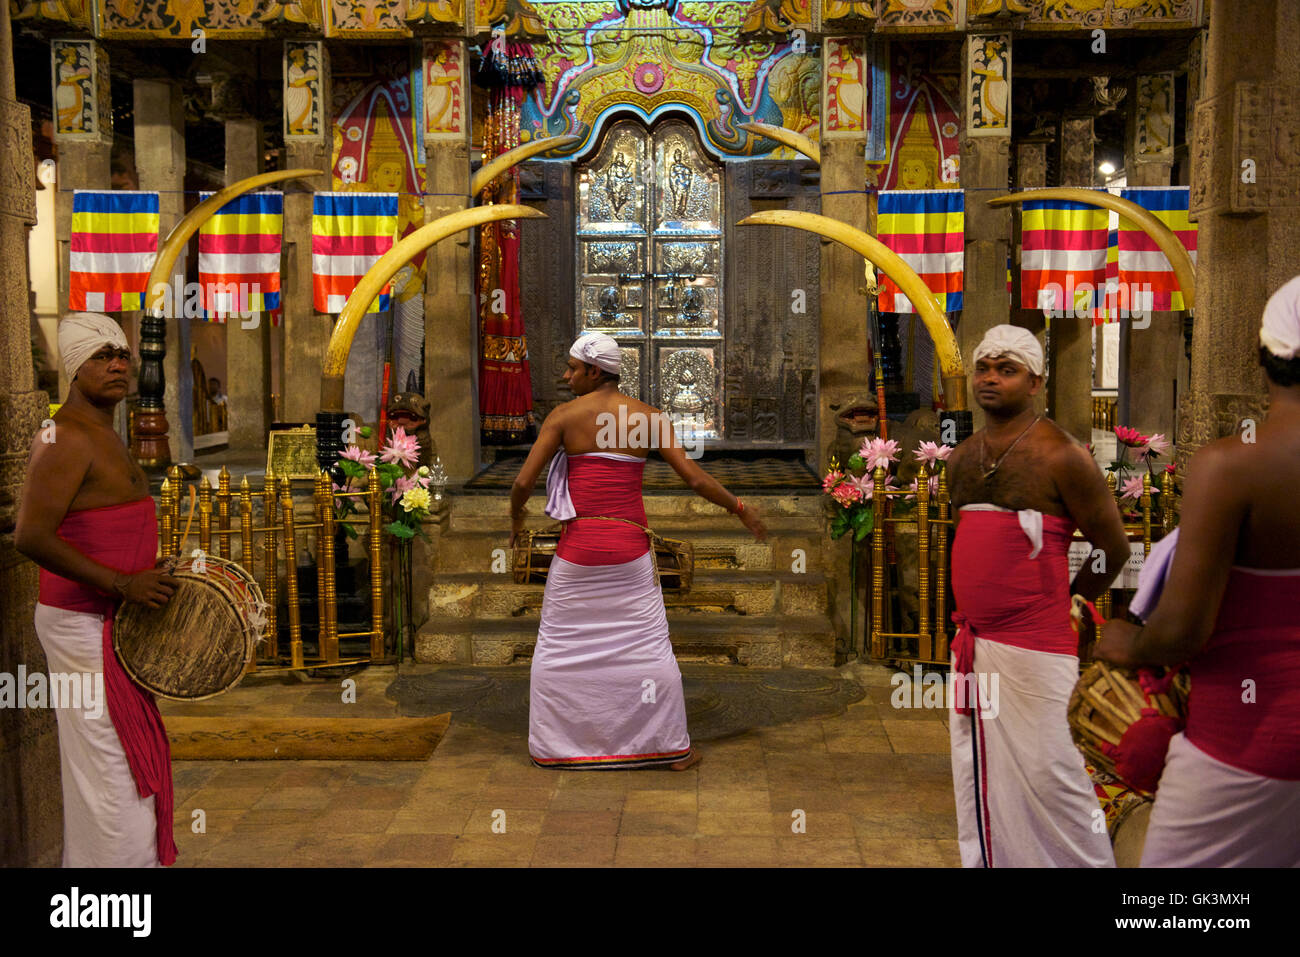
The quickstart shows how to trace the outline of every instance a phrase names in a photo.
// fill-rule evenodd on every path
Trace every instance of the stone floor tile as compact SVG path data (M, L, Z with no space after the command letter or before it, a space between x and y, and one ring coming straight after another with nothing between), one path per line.
M463 832L472 812L470 807L461 808L399 809L385 831L390 835L422 834L439 835L459 835Z
M617 842L615 860L616 866L666 866L689 867L695 864L696 841L694 837L657 835L653 836L629 835L620 834Z
M670 790L629 789L623 809L626 814L645 811L661 811L695 813L698 808L696 791L683 789Z
M624 810L619 829L620 836L662 836L667 835L684 836L697 834L698 814L693 812L651 811L633 812Z
M548 807L555 792L555 787L539 787L495 786L487 783L478 793L477 802L481 804L489 804L494 807L522 809L544 809Z
M556 810L553 804L551 809L547 811L541 825L541 835L549 837L560 835L614 835L618 833L621 816L621 810Z
M620 812L625 805L627 792L622 790L598 790L566 788L561 786L552 798L549 807L550 811L577 812Z
M387 866L412 866L443 867L451 863L452 852L457 840L456 836L447 834L430 834L424 833L396 834L388 833L370 862Z
M701 811L698 817L698 833L702 835L735 837L740 836L771 836L771 811L728 811Z
M213 810L226 809L246 810L252 807L269 792L266 786L248 787L223 787L207 786L189 796L187 803L188 808L202 808L210 814Z
M776 840L778 860L784 866L818 867L823 866L851 866L862 865L862 856L857 840L853 838L817 838L806 835L796 834Z
M577 866L608 867L614 864L618 837L612 833L589 833L584 834L544 835L538 837L530 864L534 867L561 866Z
M335 807L325 811L317 820L323 834L346 833L365 834L386 832L398 813L397 809Z
M770 810L770 792L766 790L706 789L702 781L698 796L698 807L700 812L766 812Z
M451 863L478 866L492 863L516 866L526 866L532 858L537 840L536 834L506 833L507 834L466 835L461 837L453 847Z
M956 840L941 840L906 837L891 839L875 839L859 837L858 841L864 864L868 867L960 867L960 855Z
M779 861L774 838L755 836L704 836L697 841L695 864L702 867L720 866L753 867L774 867Z
M399 786L392 786L371 784L365 785L351 783L332 792L332 796L329 802L329 808L380 809L396 809L404 806L410 798L412 789L411 785Z
M543 820L547 812L539 809L522 809L510 807L489 805L481 805L473 809L462 834L467 835L502 835L519 834L536 835L541 832Z

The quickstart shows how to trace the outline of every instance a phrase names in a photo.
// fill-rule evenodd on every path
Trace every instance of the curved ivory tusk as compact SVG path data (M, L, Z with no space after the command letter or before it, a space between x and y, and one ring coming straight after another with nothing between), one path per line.
M373 301L398 270L421 252L440 241L463 230L500 220L531 218L546 218L544 213L527 206L494 204L451 212L421 227L399 241L366 272L348 298L334 326L327 349L321 387L321 410L329 412L343 412L344 374L352 342L361 319Z
M179 255L189 240L207 220L231 200L258 187L286 180L324 175L324 171L303 168L263 173L246 178L220 190L186 214L171 230L161 244L146 285L146 313L160 312L167 283ZM179 312L179 303L173 303L173 312Z
M1031 200L1062 200L1079 202L1115 211L1123 219L1142 230L1155 241L1168 260L1175 274L1188 311L1194 309L1195 289L1195 269L1189 253L1175 233L1149 211L1134 203L1104 191L1084 188L1045 188L1010 194L987 200L988 205L995 207L1021 203Z
M750 133L774 140L800 153L820 165L820 150L819 145L805 135L798 133L787 128L763 123L752 122L737 124L738 128Z
M739 225L769 224L800 228L841 243L861 255L891 278L908 297L931 335L940 365L946 404L950 410L964 410L966 406L966 373L955 335L924 282L899 256L870 234L829 217L801 211L771 210L753 214L740 221Z
M510 168L540 153L579 142L581 138L573 135L563 135L531 141L514 148L484 164L479 170L472 175L470 183L470 196L475 197L496 178Z

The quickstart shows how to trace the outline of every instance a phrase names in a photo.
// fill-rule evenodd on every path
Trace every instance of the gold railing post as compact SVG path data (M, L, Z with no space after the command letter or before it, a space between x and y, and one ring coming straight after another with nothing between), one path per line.
M929 501L929 471L923 461L917 475L917 508L918 588L919 622L918 656L923 660L932 660L934 639L932 631L930 599L930 564Z
M319 481L320 494L319 499L320 524L318 546L318 563L321 571L320 586L320 653L327 662L336 662L339 657L337 620L337 592L336 585L334 535L335 531L333 483L329 473L322 471Z
M211 554L212 508L212 489L205 474L200 473L199 482L199 546L205 555Z
M241 480L239 495L240 509L240 539L241 543L240 562L251 576L255 577L255 553L253 549L252 514L252 505L251 488L246 474Z
M288 477L280 478L280 506L283 524L286 577L286 599L288 607L290 639L290 668L302 668L304 663L297 569L296 530L291 484Z
M230 483L230 474L227 468L223 464L219 474L216 504L218 519L218 555L225 560L231 560L232 549L231 538L230 513L231 494Z
M263 497L264 549L264 594L267 601L268 643L269 654L272 664L278 660L278 627L277 614L278 592L278 558L277 535L276 480L274 473L268 470L264 479Z
M181 545L180 538L182 531L180 520L180 504L182 497L183 483L179 466L173 464L168 471L168 475L172 491L171 541L168 554L172 556L179 556Z
M161 557L169 557L172 553L171 549L173 516L171 507L172 487L169 478L164 478L161 488L160 495L159 517L160 523L158 534L159 542L159 553Z
M885 521L885 468L876 467L873 477L873 492L872 509L873 513L871 582L872 598L872 616L871 653L874 658L880 659L886 656L886 641L884 637L885 559L884 527Z
M1152 543L1152 523L1151 519L1152 507L1152 489L1149 472L1144 472L1142 476L1142 491L1140 501L1143 520L1143 540L1144 558L1149 555Z
M936 609L935 634L935 659L947 661L950 653L947 633L948 617L946 607L948 580L948 553L950 505L946 479L946 465L940 468L937 491L938 513L935 605Z
M370 657L373 661L384 658L384 621L382 553L382 492L377 471L371 467L367 482L370 539L369 546L372 612Z

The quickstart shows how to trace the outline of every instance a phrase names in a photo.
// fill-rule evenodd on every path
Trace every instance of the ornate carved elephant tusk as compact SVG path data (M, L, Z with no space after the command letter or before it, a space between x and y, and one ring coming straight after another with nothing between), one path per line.
M470 196L475 197L496 178L510 168L538 154L579 142L581 138L573 135L564 135L531 141L514 148L496 157L484 165L472 175L470 185Z
M789 226L806 230L838 242L857 252L892 279L913 303L932 338L940 365L946 404L950 410L964 410L966 406L966 373L955 335L924 282L901 258L868 233L826 216L805 212L785 210L772 210L753 214L740 221L739 225L767 224Z
M763 123L737 123L738 128L750 133L774 140L804 155L820 166L820 150L818 144L808 137L787 128Z
M424 250L442 240L463 230L500 220L531 218L545 218L545 214L532 208L519 205L488 205L449 213L418 229L399 241L367 271L348 298L334 326L327 348L321 387L321 410L328 412L343 412L344 388L344 374L352 342L361 320L371 303L399 269Z
M324 175L324 171L302 168L260 174L244 179L222 189L194 208L177 223L162 242L149 276L147 286L146 313L160 312L166 294L165 290L178 256L194 233L213 215L232 199L265 185L297 178L304 178ZM179 311L179 303L173 303L173 311Z
M1195 289L1195 269L1189 253L1175 233L1149 211L1130 201L1103 191L1084 188L1045 188L1005 195L988 200L988 205L995 207L1021 203L1031 200L1063 200L1083 203L1115 211L1123 219L1142 230L1155 241L1172 266L1188 311L1194 309Z

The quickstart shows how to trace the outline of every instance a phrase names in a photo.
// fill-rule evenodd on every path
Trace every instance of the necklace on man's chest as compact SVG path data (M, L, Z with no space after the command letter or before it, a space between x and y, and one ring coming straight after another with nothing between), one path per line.
M983 472L983 480L987 482L998 470L1003 462L1010 453L1041 418L1039 413L996 460L992 467ZM984 469L985 463L988 454L987 431L981 435L981 469Z

